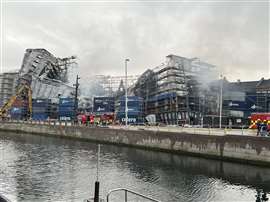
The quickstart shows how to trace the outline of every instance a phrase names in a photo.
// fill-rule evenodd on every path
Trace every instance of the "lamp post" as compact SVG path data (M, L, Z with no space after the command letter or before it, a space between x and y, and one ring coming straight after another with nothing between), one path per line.
M125 59L125 125L127 128L128 124L128 103L127 90L128 86L127 88L127 62L131 61L129 59Z
M220 108L219 115L219 127L221 130L222 126L222 113L223 99L223 80L224 80L222 75L220 75L220 100L219 105L220 103L219 110Z
M77 75L76 79L76 83L72 85L75 86L75 92L74 107L74 111L75 115L74 120L77 125L78 118L77 120L78 106L78 95L79 81L80 77Z

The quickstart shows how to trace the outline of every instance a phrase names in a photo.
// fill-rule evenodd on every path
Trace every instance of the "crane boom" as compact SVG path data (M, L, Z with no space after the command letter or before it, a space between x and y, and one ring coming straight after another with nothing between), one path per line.
M1 107L0 112L0 117L4 117L6 116L8 111L12 106L16 100L25 90L27 91L28 101L28 106L29 114L31 117L32 111L32 91L30 87L28 85L24 84L20 86L19 87L15 95L14 95Z

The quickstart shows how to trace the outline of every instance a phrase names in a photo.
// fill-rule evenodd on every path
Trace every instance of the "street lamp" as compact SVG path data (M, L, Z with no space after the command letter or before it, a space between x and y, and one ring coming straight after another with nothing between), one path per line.
M222 126L222 112L223 98L223 79L224 81L223 75L220 75L220 100L219 105L220 103L219 110L220 108L219 115L219 127L221 130Z
M128 104L127 91L127 87L128 89L127 84L127 62L131 61L129 59L125 59L125 125L127 128L128 124Z
M76 79L76 83L72 85L75 86L75 94L74 107L74 111L75 115L74 120L76 124L78 120L77 121L78 105L78 95L79 81L80 77L77 75Z

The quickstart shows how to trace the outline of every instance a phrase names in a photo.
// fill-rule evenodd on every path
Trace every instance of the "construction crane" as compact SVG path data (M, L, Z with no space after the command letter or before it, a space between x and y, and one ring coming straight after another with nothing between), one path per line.
M12 108L14 104L17 99L21 99L23 102L28 100L28 104L27 108L28 112L26 118L31 118L32 112L32 92L35 97L35 88L33 85L34 81L38 81L41 85L43 82L47 89L47 83L60 83L65 84L68 80L68 67L72 64L77 64L74 60L78 57L74 56L62 58L58 58L54 57L51 53L44 49L26 49L26 51L21 68L19 72L19 75L17 83L17 89L16 94L11 97L3 106L0 110L0 118L7 117L11 108Z
M32 91L30 87L26 84L21 84L18 88L18 89L15 95L14 95L1 107L0 112L0 118L4 118L7 117L8 111L9 111L16 100L17 99L21 96L27 96L28 98L28 115L27 113L28 118L31 117L32 111Z

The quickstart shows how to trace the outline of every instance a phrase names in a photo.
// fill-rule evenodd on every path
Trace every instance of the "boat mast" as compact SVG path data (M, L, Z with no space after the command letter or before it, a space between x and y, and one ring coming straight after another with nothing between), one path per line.
M96 178L95 187L94 202L99 202L99 168L100 152L100 144L98 144L98 148L97 159L97 169Z

